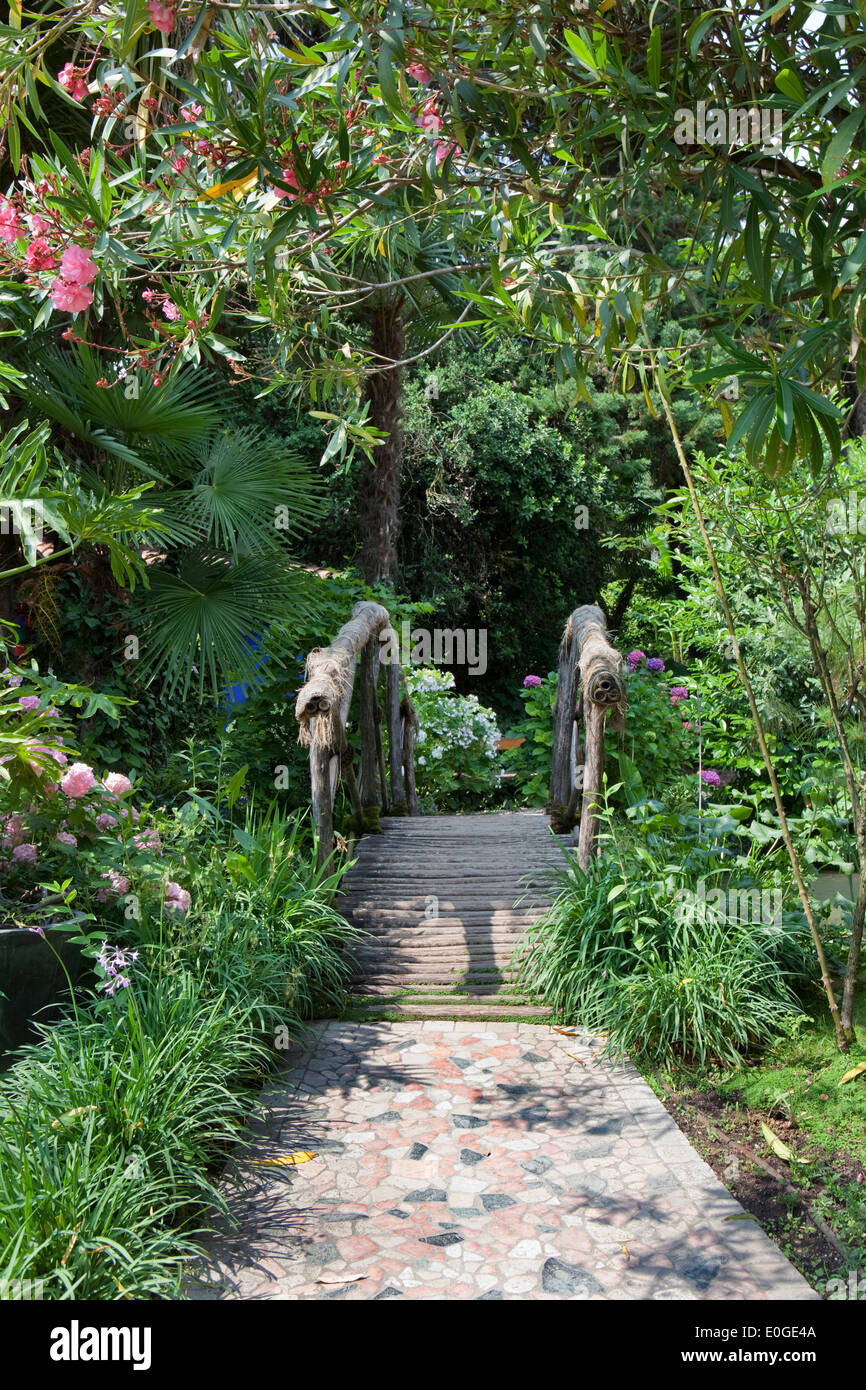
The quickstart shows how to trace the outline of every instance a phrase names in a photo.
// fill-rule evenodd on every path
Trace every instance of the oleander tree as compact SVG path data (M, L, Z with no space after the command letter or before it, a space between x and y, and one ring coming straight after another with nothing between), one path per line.
M602 356L625 392L641 390L664 416L685 477L732 639L737 631L671 403L678 392L689 392L719 413L730 447L742 444L752 464L772 477L804 458L816 472L839 456L844 433L859 430L866 364L862 333L866 262L863 150L866 83L863 3L750 3L709 8L660 0L654 7L611 0L579 8L562 0L504 8L493 0L429 0L423 4L274 0L45 1L28 9L15 0L1 35L7 184L0 211L7 299L29 313L32 326L112 347L106 390L135 371L158 385L184 367L216 356L312 403L329 431L326 460L358 446L374 460L381 436L371 424L366 379L383 366L352 297L402 290L406 274L362 278L346 257L346 247L366 240L387 265L389 237L419 235L431 217L451 229L453 257L412 274L457 276L464 306L453 320L531 336L547 347L553 372L581 390L590 362ZM851 1043L837 1008L745 665L733 643L842 1047ZM45 114L61 96L90 119L89 144L70 145ZM239 330L253 324L274 332L266 361L243 352ZM694 331L680 344L659 342L655 325L672 314ZM680 220L676 237L660 236L673 190Z

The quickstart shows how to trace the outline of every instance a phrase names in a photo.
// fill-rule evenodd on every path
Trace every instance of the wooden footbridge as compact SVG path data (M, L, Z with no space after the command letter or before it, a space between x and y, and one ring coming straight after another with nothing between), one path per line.
M464 815L419 816L414 773L414 745L419 723L399 663L393 659L397 644L386 608L364 601L328 648L315 648L308 656L305 683L295 703L301 742L309 746L313 813L320 865L350 846L354 861L343 880L338 907L365 934L354 951L355 985L359 1007L373 1015L495 1019L541 1017L550 1011L516 991L514 977L526 928L541 917L553 899L557 871L566 867L565 850L585 868L594 852L606 722L620 725L626 708L620 657L609 644L602 612L594 606L579 607L568 619L560 648L549 801L545 811L509 811ZM342 786L348 812L341 832L335 829L335 805ZM358 764L350 736L349 715L357 710ZM379 704L378 686L384 686L384 708ZM358 699L352 707L357 672Z

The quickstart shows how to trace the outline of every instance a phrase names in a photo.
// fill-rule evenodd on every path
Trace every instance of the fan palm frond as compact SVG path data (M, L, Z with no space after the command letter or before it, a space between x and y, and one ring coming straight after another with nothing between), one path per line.
M144 636L141 646L145 678L151 680L161 674L167 696L179 691L185 697L195 682L200 700L207 686L217 699L231 681L249 676L256 658L253 644L273 614L291 607L302 617L315 612L314 581L308 572L285 563L276 565L273 557L246 557L233 564L228 557L202 551L186 556L177 574L162 569L151 574L151 586L142 609Z
M204 542L237 558L240 554L261 555L276 548L323 514L323 500L318 482L303 459L286 449L280 439L253 429L236 429L218 437L202 461L202 468L193 479L191 491L177 497L190 522L197 527Z
M104 377L105 366L94 351L85 345L77 345L70 351L45 351L32 362L23 392L36 409L81 441L110 454L153 478L161 477L153 458L159 454L168 461L190 457L217 428L219 417L208 380L191 372L179 373L157 387L149 377L135 378L135 391L126 392L133 379L118 380L108 388L97 385Z

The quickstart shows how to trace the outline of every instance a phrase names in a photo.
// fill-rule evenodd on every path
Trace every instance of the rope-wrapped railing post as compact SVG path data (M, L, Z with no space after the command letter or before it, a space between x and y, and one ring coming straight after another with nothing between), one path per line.
M572 829L580 801L579 865L586 870L594 847L598 821L599 799L604 762L604 734L608 716L613 715L612 725L623 729L626 704L621 658L610 643L603 613L596 605L583 605L570 614L560 646L558 688L555 710L549 809L552 828L559 834ZM584 724L582 749L579 723ZM580 708L576 707L580 688Z
M354 605L351 617L328 647L312 649L307 658L305 681L296 699L295 712L299 727L299 741L310 748L311 799L314 825L318 836L318 864L328 862L334 850L334 805L337 782L342 775L352 808L352 831L381 831L380 812L416 815L418 811L414 780L414 737L419 725L407 693L400 701L400 684L403 674L391 644L390 663L382 649L383 636L393 632L387 610L378 603L366 601ZM353 694L356 665L358 669L360 745L359 777L355 776L352 748L347 739L346 729ZM386 773L382 731L383 715L377 700L377 680L380 664L386 668L386 702L384 719L388 732L390 770Z

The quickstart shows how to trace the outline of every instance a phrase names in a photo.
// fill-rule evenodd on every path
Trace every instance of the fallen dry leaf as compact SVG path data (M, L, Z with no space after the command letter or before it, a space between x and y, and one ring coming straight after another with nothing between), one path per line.
M571 1058L576 1061L581 1065L585 1067L588 1065L585 1061L575 1054L568 1052L565 1055Z
M315 1281L320 1284L335 1285L346 1284L359 1281L367 1278L366 1274L324 1274Z
M840 1080L838 1085L843 1085L866 1073L866 1061L863 1061L844 1075Z
M318 1156L313 1152L301 1151L273 1158L253 1159L247 1160L251 1165L272 1167L293 1166L307 1162Z
M630 1253L627 1245L622 1243L621 1248L622 1252L624 1253L627 1261L630 1260Z
M578 1036L577 1030L570 1030L558 1027L554 1027L553 1031L565 1036L574 1037L572 1036Z

